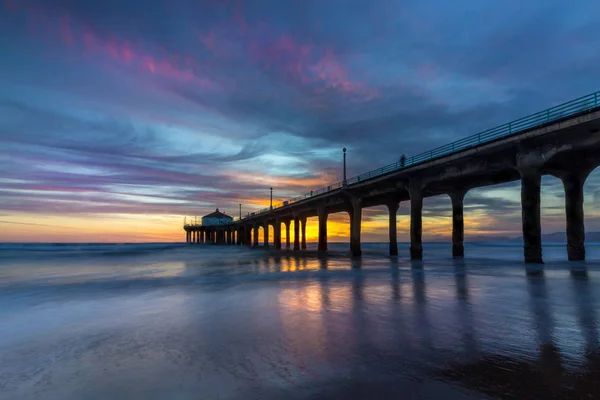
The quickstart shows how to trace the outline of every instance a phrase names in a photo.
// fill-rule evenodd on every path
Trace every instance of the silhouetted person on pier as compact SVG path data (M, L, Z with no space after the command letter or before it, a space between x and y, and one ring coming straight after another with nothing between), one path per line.
M406 157L403 153L402 156L400 158L400 167L403 168L405 167Z

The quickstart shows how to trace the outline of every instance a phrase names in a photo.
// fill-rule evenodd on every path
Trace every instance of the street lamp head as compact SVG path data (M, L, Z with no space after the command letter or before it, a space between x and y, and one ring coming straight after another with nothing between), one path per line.
M347 150L344 146L343 151L345 154Z
M273 189L271 186L270 190L272 191Z

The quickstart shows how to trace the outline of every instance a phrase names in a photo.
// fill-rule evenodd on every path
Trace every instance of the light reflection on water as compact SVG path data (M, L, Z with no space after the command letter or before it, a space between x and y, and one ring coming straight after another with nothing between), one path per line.
M0 398L29 398L38 395L45 398L197 398L200 393L205 398L387 398L409 392L424 398L482 398L486 396L528 398L579 398L585 395L597 396L600 382L598 348L599 270L597 262L574 264L552 259L541 269L506 260L506 248L499 259L476 257L456 262L440 251L421 263L388 257L378 249L369 250L362 259L352 259L335 250L328 256L231 248L200 247L129 257L36 260L0 264L0 322ZM492 255L499 251L493 247L480 251Z

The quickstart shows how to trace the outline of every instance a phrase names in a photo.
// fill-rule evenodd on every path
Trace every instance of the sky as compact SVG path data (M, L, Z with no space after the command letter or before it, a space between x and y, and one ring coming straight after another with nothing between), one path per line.
M593 0L565 1L327 0L218 0L123 1L119 0L0 0L0 242L154 242L186 240L182 228L184 218L200 217L218 208L234 216L258 210L269 205L269 186L276 203L342 179L342 147L348 148L348 177L397 161L401 153L409 156L593 92L600 89L600 31L597 27L600 4ZM480 235L520 236L521 227L519 182L470 191L465 198L465 231L467 238ZM545 233L565 231L563 188L558 178L544 177L542 189L542 228ZM451 206L447 195L424 201L424 240L446 240L451 232ZM600 170L593 171L585 185L586 230L600 232ZM387 240L387 209L377 206L363 211L363 238L366 242ZM348 215L330 215L329 241L348 240ZM402 203L398 215L399 240L408 241L409 203ZM309 220L308 240L317 238L317 220Z

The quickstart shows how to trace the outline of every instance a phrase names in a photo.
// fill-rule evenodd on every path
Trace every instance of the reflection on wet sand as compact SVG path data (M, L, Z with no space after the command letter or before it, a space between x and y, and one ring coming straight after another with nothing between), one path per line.
M470 356L477 354L477 338L472 316L473 311L470 303L469 294L469 286L467 278L467 272L464 264L460 260L455 262L455 267L454 272L456 291L456 297L458 309L457 316L459 324L462 328L462 340L465 352Z
M421 377L431 375L495 397L506 398L579 398L600 393L600 365L596 293L598 283L582 265L572 269L569 274L557 269L545 273L543 268L513 269L496 276L467 261L457 260L439 267L423 262L408 262L395 259L352 259L316 254L311 255L275 254L249 262L257 272L265 274L286 273L277 302L283 340L293 344L294 353L310 355L312 363L337 371L353 381L365 380L364 371L383 380L407 376ZM574 353L579 340L582 354ZM574 313L565 312L565 308L572 308Z
M416 262L366 252L360 260L338 253L255 251L242 248L229 249L195 246L145 258L98 257L88 277L75 272L85 260L60 260L46 266L47 274L58 274L53 284L25 274L23 265L0 293L0 398L84 398L88 387L95 385L104 391L97 398L201 397L206 398L315 399L390 398L479 399L486 393L497 398L600 398L599 321L600 267L592 261L576 265L549 261L543 268L525 269L524 264L486 258L459 260L448 259L448 248L441 248L439 258ZM503 256L507 247L475 246L473 252ZM54 384L41 387L44 377L51 377ZM67 266L53 269L59 262Z
M389 282L385 290L374 275L370 275L363 268L364 260L351 260L349 281L343 281L328 274L319 275L316 286L311 284L311 289L318 292L318 304L307 300L296 304L295 313L307 310L321 314L330 360L338 360L352 354L366 362L375 356L377 363L400 370L407 369L401 360L407 357L422 358L433 350L439 351L440 365L450 366L434 373L451 381L458 381L468 387L496 397L529 399L581 398L591 393L600 393L600 365L598 333L594 294L590 287L587 270L580 268L571 272L571 284L578 322L585 348L586 362L566 365L556 340L557 328L547 278L542 268L526 269L524 278L528 302L524 305L527 312L524 316L530 325L523 330L531 332L537 345L537 357L527 356L536 353L491 352L480 343L480 336L486 333L476 331L476 320L483 318L475 313L470 297L469 268L459 261L454 263L454 282L455 322L459 329L456 345L450 344L450 348L440 348L440 343L448 343L447 332L440 331L436 322L440 317L448 319L428 301L427 279L433 279L421 264L412 264L408 270L390 259ZM308 268L325 271L331 261L324 257L308 262ZM381 317L389 319L389 326L379 326ZM396 330L386 342L385 329ZM448 363L447 354L453 354L454 362ZM410 291L401 290L408 282ZM381 295L385 293L388 298L387 304ZM520 340L518 336L506 340ZM492 314L483 317L493 318Z
M581 327L584 343L584 354L588 365L587 369L590 371L600 371L600 348L597 316L594 308L596 295L591 288L587 269L573 268L571 272L572 281L577 313L578 322Z
M571 274L579 324L585 340L587 363L577 364L572 368L567 368L563 363L560 350L555 342L555 324L549 299L546 279L543 270L527 271L527 285L530 302L531 315L539 347L539 358L532 360L504 354L483 354L477 361L452 366L441 373L444 377L462 382L466 386L500 398L539 399L569 399L596 398L600 391L600 373L598 352L598 335L596 318L593 306L593 295L588 284L587 271L579 268Z

